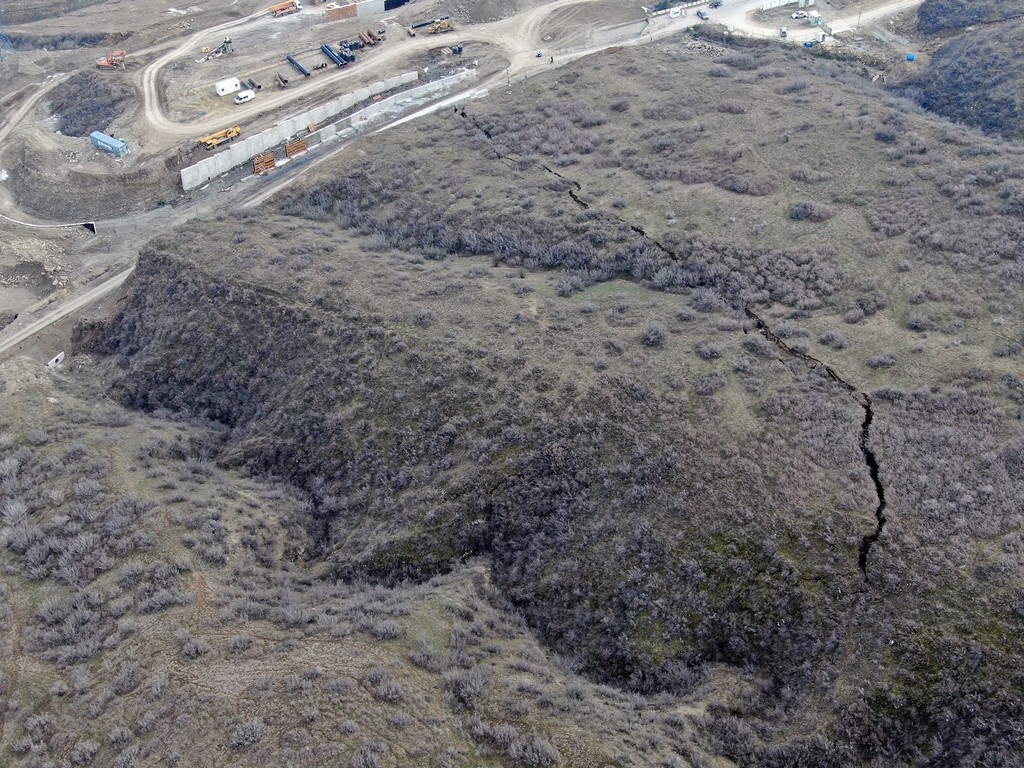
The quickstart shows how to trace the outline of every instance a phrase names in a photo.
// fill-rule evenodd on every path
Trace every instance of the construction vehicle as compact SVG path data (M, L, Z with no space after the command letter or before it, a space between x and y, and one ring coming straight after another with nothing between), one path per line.
M358 35L363 45L368 46L373 46L377 43L364 32L359 32Z
M414 23L411 26L412 29L418 29L430 26L449 19L449 16L444 16L439 18L424 20Z
M118 51L114 51L104 58L96 60L96 66L104 69L117 67L119 65L124 68L127 55L127 51L122 50Z
M426 31L431 34L436 34L451 31L453 28L450 22L446 19L440 19L428 26Z
M208 135L197 140L197 145L209 150L211 150L223 144L231 141L241 133L241 127L236 125Z
M300 11L302 8L302 3L298 0L288 0L288 2L279 3L270 7L269 10L273 17L279 17L291 14Z
M220 45L215 48L204 48L200 51L205 54L198 62L208 61L222 56L233 51L232 40L226 36Z

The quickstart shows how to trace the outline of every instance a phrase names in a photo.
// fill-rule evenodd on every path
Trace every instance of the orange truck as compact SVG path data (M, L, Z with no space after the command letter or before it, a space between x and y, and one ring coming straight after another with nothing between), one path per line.
M300 0L288 0L290 1L277 4L270 7L269 10L273 17L278 17L288 15L300 11L302 7Z
M96 66L104 69L116 67L119 65L123 66L127 56L127 52L123 50L119 51L114 51L107 56L96 61Z

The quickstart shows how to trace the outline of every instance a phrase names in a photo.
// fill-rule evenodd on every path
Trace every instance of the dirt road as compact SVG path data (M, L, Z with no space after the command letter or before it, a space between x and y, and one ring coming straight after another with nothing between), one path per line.
M507 78L519 80L601 50L613 43L621 45L644 44L676 33L699 22L693 15L672 19L667 15L655 19L641 28L642 36L630 24L599 43L569 51L555 51L556 62L534 56L541 46L544 22L561 9L584 5L595 0L555 0L504 20L474 26L470 39L492 45L504 51L509 61L507 70L492 72L483 79L408 116L393 120L378 130L383 130L430 113L444 105L467 100L472 94L503 86ZM198 41L211 34L253 23L263 23L267 12L263 12L197 32L146 66L139 75L144 101L143 117L157 139L153 146L171 146L185 136L192 136L203 130L202 120L183 124L172 120L164 112L158 85L160 71L177 58L191 53ZM70 314L98 300L119 288L133 271L131 267L68 300L44 316L0 339L0 355ZM244 194L234 201L236 205L248 207L261 203L295 182L299 176L347 147L357 137L328 152L267 188ZM747 16L760 6L760 0L749 0L729 8L712 20L732 24L736 29L756 34L777 34L777 28L759 25ZM860 16L861 22L915 7L922 0L894 0L858 14L849 14L829 20L835 30L851 28ZM438 46L436 40L421 37L408 39L385 50L375 52L373 63L380 66ZM285 92L263 100L260 104L233 113L239 119L285 104L296 96ZM0 131L0 141L28 114L50 85L20 107ZM168 226L195 212L190 205L183 210L163 212L159 218ZM340 71L320 78L321 83L340 81L365 73ZM152 221L153 211L124 218L126 224L136 219ZM151 230L147 227L139 240L150 238ZM807 39L818 31L812 27Z
M754 13L760 9L764 0L743 0L739 2L726 0L719 9L705 9L709 16L708 23L722 24L740 33L757 36L778 38L779 34L779 25L767 25L754 18ZM890 0L860 11L837 11L824 3L815 7L821 12L824 21L832 29L833 35L855 29L858 25L914 8L921 4L923 0ZM786 24L788 31L787 39L792 42L817 41L822 30L805 20L793 20L791 24Z
M67 316L80 309L90 305L119 288L136 268L132 266L82 293L66 301L42 317L8 336L0 340L0 355L4 354L21 343Z

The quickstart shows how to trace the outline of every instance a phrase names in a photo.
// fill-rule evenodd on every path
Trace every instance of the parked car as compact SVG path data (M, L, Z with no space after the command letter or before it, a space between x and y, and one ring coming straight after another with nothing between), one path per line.
M791 13L791 17L794 19L805 19L808 15L806 11L799 11Z
M702 10L698 10L696 14L700 19L704 20L708 20L709 16L706 11Z
M711 0L713 1L709 3L709 8L714 9L721 7L722 3L722 0Z

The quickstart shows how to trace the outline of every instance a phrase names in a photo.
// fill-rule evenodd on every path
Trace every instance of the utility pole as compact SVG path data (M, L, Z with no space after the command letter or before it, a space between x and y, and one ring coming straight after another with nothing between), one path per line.
M509 68L506 68L506 72L507 82L509 92L511 92L511 82L510 77Z
M858 15L858 17L856 29L859 31L860 24L861 18L861 13L859 10Z

